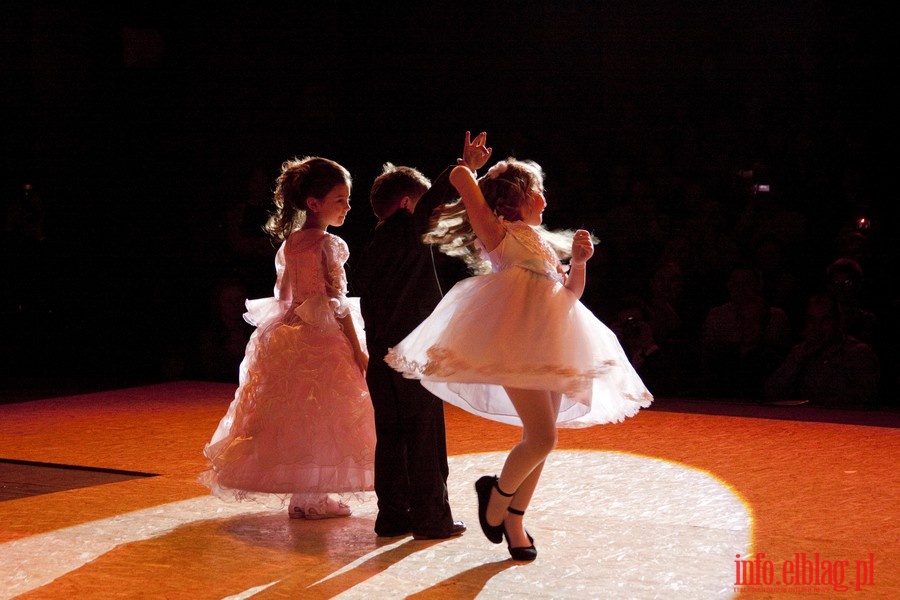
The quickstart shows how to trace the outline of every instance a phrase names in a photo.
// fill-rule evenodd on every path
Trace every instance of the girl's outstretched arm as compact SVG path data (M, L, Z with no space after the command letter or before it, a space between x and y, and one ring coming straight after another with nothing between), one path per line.
M466 210L470 223L475 234L488 252L492 251L503 239L505 235L505 230L496 216L487 204L478 185L473 172L467 166L456 166L450 174L450 181L459 193Z

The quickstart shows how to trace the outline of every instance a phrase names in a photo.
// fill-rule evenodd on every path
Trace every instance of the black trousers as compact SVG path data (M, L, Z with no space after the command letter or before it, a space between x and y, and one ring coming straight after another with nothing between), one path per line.
M448 469L443 401L428 392L418 380L407 379L384 362L385 348L372 352L366 378L373 404L377 439L375 455L375 490L378 501L378 515L375 526L376 534L408 530L414 533L435 534L449 531L453 521L447 489Z

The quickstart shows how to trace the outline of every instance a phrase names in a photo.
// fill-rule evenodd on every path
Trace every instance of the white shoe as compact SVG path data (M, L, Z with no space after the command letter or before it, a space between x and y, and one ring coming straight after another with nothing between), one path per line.
M328 496L327 496L312 506L306 508L305 514L307 519L322 519L329 518L346 517L352 514L350 507L342 501Z
M304 506L295 503L293 497L289 509L289 517L297 519L309 519L313 520L331 518L346 517L352 514L350 507L342 501L326 495L322 497L312 505Z
M306 515L305 504L304 500L309 500L309 494L293 494L290 501L288 512L289 519L305 519Z

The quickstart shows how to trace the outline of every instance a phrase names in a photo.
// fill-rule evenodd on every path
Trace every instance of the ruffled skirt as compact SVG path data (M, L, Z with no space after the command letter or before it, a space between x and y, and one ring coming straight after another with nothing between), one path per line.
M351 347L335 318L328 299L320 298L285 314L274 299L249 303L248 320L258 325L249 342L241 367L239 388L204 452L211 466L198 479L222 499L260 499L259 494L278 494L283 502L291 493L351 493L374 489L374 415L364 376L356 364ZM356 332L362 337L361 320Z
M501 271L460 281L450 290L428 318L387 354L386 361L406 377L420 379L426 388L447 402L483 417L514 425L522 424L503 386L546 390L563 395L557 424L561 427L580 427L620 421L650 405L653 398L631 365L616 336L564 286L542 275L523 268L513 267Z

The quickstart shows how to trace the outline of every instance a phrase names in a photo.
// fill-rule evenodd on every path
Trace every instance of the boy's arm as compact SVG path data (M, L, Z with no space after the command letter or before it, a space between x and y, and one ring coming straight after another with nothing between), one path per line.
M413 217L416 229L419 234L423 234L427 233L429 229L431 216L435 208L440 205L451 202L456 199L458 195L455 189L451 184L449 180L449 174L455 166L448 166L434 181L428 191L421 197L414 210Z
M422 197L417 204L414 214L415 223L418 231L423 234L428 231L431 214L437 206L454 201L459 196L449 179L450 173L454 167L450 165L435 180L430 188ZM492 149L485 146L486 138L486 132L482 132L472 139L467 130L463 149L462 158L457 158L457 165L468 167L474 173L484 166L491 155Z

